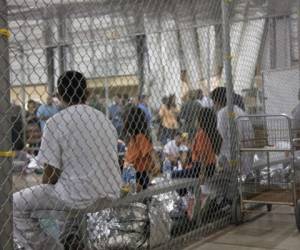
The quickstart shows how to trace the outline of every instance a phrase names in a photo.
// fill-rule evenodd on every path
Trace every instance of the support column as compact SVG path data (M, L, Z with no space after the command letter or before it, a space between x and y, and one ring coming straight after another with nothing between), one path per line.
M0 248L6 250L13 250L13 223L12 182L12 161L9 152L12 148L11 135L11 131L12 127L11 120L10 90L9 69L9 52L8 35L0 33L0 38L0 120L1 124L0 129L0 149L1 153L0 160L0 232ZM8 30L7 15L7 0L0 0L0 28L4 31Z
M51 24L50 25L49 20L46 20L44 32L44 36L46 48L46 60L47 74L48 94L50 95L54 94L55 84L55 77L54 58L54 48L52 42L52 36L53 36Z
M222 0L222 20L223 54L223 59L225 75L225 84L227 91L226 90L227 96L227 102L229 122L230 150L230 163L231 167L236 166L237 156L236 148L237 142L236 131L234 111L233 98L234 89L232 77L231 53L230 38L230 17L229 13L230 13L231 2L227 0Z
M146 41L146 36L143 34L136 36L136 47L137 57L138 69L139 87L139 95L145 94L144 93L145 75L145 59Z
M297 4L296 5L296 9L295 7L296 11L298 20L297 27L298 43L298 57L299 73L299 90L300 88L300 62L299 64L300 60L300 11L299 13L300 7L300 2L299 0Z
M59 70L60 74L62 74L66 70L65 66L66 68L66 24L65 19L63 16L63 14L61 10L58 21L58 37L59 41L58 52Z

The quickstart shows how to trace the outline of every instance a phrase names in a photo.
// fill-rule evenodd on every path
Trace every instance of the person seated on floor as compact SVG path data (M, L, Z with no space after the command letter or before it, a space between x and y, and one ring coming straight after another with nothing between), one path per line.
M42 210L59 210L84 209L101 199L104 202L110 202L115 199L119 198L122 182L117 153L117 133L112 123L107 119L103 113L85 104L87 97L87 85L85 77L81 73L74 71L67 71L59 78L57 83L59 95L66 108L48 119L45 125L40 149L36 161L44 166L43 184L24 189L14 194L13 199L14 238L26 249L32 250L49 249L64 250L63 243L58 242L50 236L43 232L37 220L31 217L32 212Z
M192 153L190 149L185 145L181 145L179 151L179 157L178 164L177 168L173 169L176 171L177 170L188 169L192 168Z
M163 172L170 171L174 170L173 169L173 167L177 166L179 158L180 146L181 148L182 142L182 134L178 131L177 131L173 140L169 141L164 147L163 151L165 159L163 165Z
M208 108L202 108L199 110L198 123L198 128L192 144L192 167L181 171L177 171L171 176L174 178L192 178L201 177L201 179L210 177L214 174L216 166L217 155L219 155L222 143L222 138L217 129L217 118L215 113L212 109Z
M134 107L134 106L125 111L124 118L124 133L126 138L128 138L127 149L125 154L123 172L132 167L133 167L135 172L136 178L136 191L139 192L145 189L147 189L150 181L150 175L153 174L155 175L159 173L160 169L159 163L155 152L150 134L147 117L144 111L138 107Z

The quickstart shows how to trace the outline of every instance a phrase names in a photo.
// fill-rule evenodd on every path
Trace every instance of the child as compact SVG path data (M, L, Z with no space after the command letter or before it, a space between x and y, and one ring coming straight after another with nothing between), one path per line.
M180 148L179 153L178 170L183 169L188 169L192 168L192 164L191 151L187 146L183 145Z
M217 129L217 118L215 112L209 108L203 108L199 111L198 124L198 129L193 142L192 149L192 158L193 164L196 169L197 175L201 172L202 177L206 178L207 177L211 177L214 173L216 166L216 158L219 154L221 149L222 142L222 138Z
M136 172L136 180L137 188L136 188L138 192L142 190L147 188L149 183L149 173L155 174L157 163L153 146L149 133L148 122L145 113L140 108L136 107L131 107L126 113L124 117L124 130L125 134L129 139L127 146L127 150L125 154L124 164L124 168L134 167Z

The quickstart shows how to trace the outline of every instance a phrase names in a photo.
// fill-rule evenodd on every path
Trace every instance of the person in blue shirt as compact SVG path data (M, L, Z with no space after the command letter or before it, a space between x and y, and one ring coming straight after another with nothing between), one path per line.
M139 100L138 107L145 113L149 129L151 127L152 117L152 115L150 107L148 105L148 96L144 95L140 95L142 96L139 96Z
M114 104L109 107L109 118L116 129L119 137L120 137L123 127L123 113L122 96L119 94L117 94L114 98Z
M40 125L42 132L44 128L47 120L51 117L55 115L55 114L59 112L59 109L54 105L53 100L51 96L49 96L48 95L46 104L43 104L38 108L37 113L37 117L39 120Z

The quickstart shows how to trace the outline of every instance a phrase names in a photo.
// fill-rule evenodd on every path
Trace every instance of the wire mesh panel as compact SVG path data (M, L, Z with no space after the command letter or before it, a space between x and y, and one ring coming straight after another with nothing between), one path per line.
M262 120L252 120L244 126L234 123L234 117L266 111L264 87L261 72L278 67L295 67L298 62L298 1L289 0L284 4L277 0L262 1L242 0L231 1L159 0L101 0L97 1L49 0L42 1L22 0L2 0L0 6L0 122L0 167L1 171L0 184L1 212L0 249L19 249L113 249L180 248L195 239L201 239L210 233L229 224L233 216L232 207L237 201L237 151L238 133L243 133L244 142L249 147L256 146L265 148L286 135ZM254 156L249 155L242 167L245 177L249 177L254 163Z

